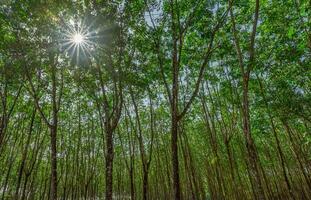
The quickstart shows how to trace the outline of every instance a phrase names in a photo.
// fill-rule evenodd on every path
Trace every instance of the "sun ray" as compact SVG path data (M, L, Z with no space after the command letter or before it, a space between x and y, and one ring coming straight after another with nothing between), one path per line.
M71 42L70 41L69 46L65 49L65 53L66 52L72 48L75 44Z
M88 24L84 21L86 20L82 21L75 22L72 20L70 20L70 23L66 24L66 28L64 31L63 38L61 39L62 43L62 47L66 53L68 51L68 55L76 61L76 64L78 64L80 59L86 58L91 56L92 51L98 44L91 40L97 38L98 29L94 30L91 31L93 24L94 26L94 21Z

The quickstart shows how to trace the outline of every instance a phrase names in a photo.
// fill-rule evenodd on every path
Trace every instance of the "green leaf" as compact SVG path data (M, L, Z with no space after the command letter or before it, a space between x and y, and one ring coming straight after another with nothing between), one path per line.
M288 30L287 35L290 39L292 39L294 34L295 34L295 28L294 27L290 27Z

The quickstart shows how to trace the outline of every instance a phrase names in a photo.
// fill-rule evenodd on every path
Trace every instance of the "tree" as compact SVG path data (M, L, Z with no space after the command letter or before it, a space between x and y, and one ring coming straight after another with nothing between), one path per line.
M70 1L10 1L4 0L0 7L0 199L38 199L175 199L311 199L311 159L310 116L311 112L310 79L310 2L278 0L272 1L232 1L228 0L152 1L147 0L131 2L121 1L80 0Z

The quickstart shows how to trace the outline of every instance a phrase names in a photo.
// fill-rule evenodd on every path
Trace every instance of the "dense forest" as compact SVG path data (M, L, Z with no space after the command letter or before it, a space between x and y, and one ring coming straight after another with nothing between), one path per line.
M311 198L311 1L301 0L113 0L0 0L0 200L87 200L110 199L241 200L306 200Z

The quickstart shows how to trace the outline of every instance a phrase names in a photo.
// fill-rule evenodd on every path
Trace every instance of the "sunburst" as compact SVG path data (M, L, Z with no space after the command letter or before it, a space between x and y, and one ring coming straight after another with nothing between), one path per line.
M78 63L81 57L88 58L92 57L91 56L91 52L94 48L95 44L92 40L95 38L96 32L97 31L91 31L92 25L86 26L83 22L79 21L69 20L69 24L66 24L66 28L63 39L62 46L65 50L70 56L71 58L75 58L76 62L77 63Z

